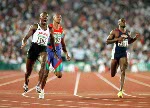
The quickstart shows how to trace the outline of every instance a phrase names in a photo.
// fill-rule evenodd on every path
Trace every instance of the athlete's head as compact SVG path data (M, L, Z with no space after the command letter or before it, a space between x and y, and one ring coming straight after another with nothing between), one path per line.
M61 15L57 13L53 16L53 21L59 24L60 24L60 23L62 19Z
M48 18L48 13L46 12L42 12L40 15L40 22L43 24L47 24Z
M123 18L122 18L118 20L118 25L123 28L127 27L126 26L126 20Z

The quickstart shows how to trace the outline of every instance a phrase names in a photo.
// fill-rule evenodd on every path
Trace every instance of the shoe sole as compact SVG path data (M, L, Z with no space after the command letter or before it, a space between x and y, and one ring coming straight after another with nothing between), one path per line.
M123 96L118 96L119 98L123 98Z

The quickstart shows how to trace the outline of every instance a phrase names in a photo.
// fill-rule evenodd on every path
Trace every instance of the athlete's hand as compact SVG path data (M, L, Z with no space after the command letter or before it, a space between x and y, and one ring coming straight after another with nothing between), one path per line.
M136 33L135 36L136 39L140 37L140 33Z
M26 46L27 42L25 43L22 41L21 49L25 47Z
M126 37L120 37L118 38L117 39L117 40L119 43L123 41L125 38Z
M67 53L66 55L66 60L70 61L71 59L71 58Z

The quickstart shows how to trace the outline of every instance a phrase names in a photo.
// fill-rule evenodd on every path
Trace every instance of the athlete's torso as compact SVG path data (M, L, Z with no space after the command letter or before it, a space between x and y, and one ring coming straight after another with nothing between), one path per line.
M53 30L53 34L56 48L56 50L61 49L61 41L64 35L63 29L61 25L58 29L55 29L53 26L53 24L49 24L49 25ZM52 43L48 42L48 46L51 46L51 44Z
M126 52L128 45L128 41L129 35L127 31L124 33L122 33L117 27L116 31L120 33L119 34L118 38L121 37L125 37L125 39L120 43L118 42L114 43L113 52L114 50L116 54L121 54L119 53L123 54L121 53L126 53Z
M33 43L37 43L39 45L43 46L47 46L49 36L50 36L49 28L48 25L46 30L43 30L39 25L39 23L38 25L37 23L38 27L34 34L33 35L32 41Z

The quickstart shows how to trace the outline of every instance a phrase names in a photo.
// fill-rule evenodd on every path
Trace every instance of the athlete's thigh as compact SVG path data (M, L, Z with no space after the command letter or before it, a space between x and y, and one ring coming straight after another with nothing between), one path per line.
M28 51L27 52L27 58L35 61L36 60L38 59L39 53L39 46L37 44L33 43L32 43Z
M61 65L62 63L61 51L59 50L58 49L57 54L59 58L60 59L58 59L53 56L53 60L51 61L53 61L52 65L54 68L55 69Z
M53 56L52 65L54 68L55 70L58 66L59 68L59 66L62 62L62 58L57 59L54 57Z
M120 69L122 70L123 68L123 70L127 69L128 64L127 59L127 57L121 57L119 61Z
M38 59L41 63L44 62L46 62L47 58L47 52L40 52Z

